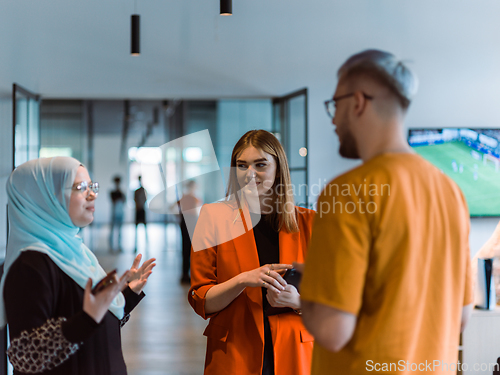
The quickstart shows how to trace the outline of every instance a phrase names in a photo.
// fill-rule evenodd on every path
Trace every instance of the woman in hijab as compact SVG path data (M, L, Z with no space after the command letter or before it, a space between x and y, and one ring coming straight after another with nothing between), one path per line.
M152 258L139 267L141 255L137 256L131 268L120 277L112 276L110 285L95 293L92 289L106 274L95 256L83 243L78 235L79 229L93 222L94 205L98 190L98 184L91 181L87 169L75 159L67 157L33 159L23 164L13 171L7 183L8 207L10 230L3 276L0 287L2 294L0 301L0 327L8 323L11 343L8 354L16 375L26 374L103 375L127 375L121 348L120 327L128 320L130 312L145 295L142 291L155 264Z

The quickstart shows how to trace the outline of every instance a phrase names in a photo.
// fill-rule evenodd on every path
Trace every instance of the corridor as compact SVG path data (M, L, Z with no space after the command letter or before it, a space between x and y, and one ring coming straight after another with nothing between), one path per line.
M202 334L207 323L192 310L187 301L188 286L179 284L181 266L180 235L179 227L174 224L148 224L148 246L145 245L143 227L138 228L138 249L145 257L156 257L157 265L145 289L146 296L132 313L129 322L122 328L122 343L124 356L129 375L197 375L203 373L203 369L206 339ZM134 257L135 228L133 224L125 224L122 229L122 242L123 252L110 254L108 248L109 230L107 226L97 226L90 228L91 244L104 269L109 271L116 267L119 273L123 273L132 264Z

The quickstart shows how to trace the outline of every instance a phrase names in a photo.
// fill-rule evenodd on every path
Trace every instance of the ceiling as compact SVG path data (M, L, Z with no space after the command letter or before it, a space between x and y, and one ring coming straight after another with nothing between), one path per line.
M500 128L500 112L497 108L500 98L500 0L233 0L233 17L219 17L219 0L0 0L0 97L10 95L13 82L17 83L47 99L122 99L152 100L274 97L308 87L308 108L309 182L320 184L355 165L338 156L338 141L323 106L323 101L331 97L335 87L337 69L348 56L367 48L388 50L407 61L419 77L420 87L406 121L407 127L459 127ZM135 3L141 18L141 57L130 57L130 17L134 12ZM1 126L11 126L7 120Z
M280 95L304 87L331 93L334 89L336 68L351 54L366 48L388 49L411 61L421 78L425 77L427 86L439 79L444 84L459 88L464 85L481 83L492 87L500 82L496 79L485 78L484 71L496 74L499 66L500 2L491 0L233 0L233 17L219 17L219 0L45 0L1 0L0 5L0 93L10 94L12 82L17 83L47 98L135 98L150 99L175 98L267 97ZM130 17L135 7L141 16L141 57L130 57ZM478 67L478 71L470 70L470 65ZM471 73L464 77L464 68Z

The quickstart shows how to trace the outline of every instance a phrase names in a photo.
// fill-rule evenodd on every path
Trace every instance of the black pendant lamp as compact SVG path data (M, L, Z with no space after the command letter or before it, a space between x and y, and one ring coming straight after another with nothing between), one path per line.
M223 16L231 16L232 14L232 0L220 0L220 15Z
M134 13L131 17L131 55L134 56L139 56L140 54L140 15Z

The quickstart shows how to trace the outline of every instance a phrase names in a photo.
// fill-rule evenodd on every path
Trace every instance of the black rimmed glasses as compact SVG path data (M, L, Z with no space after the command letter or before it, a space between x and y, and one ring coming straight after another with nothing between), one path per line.
M351 93L335 97L331 99L324 102L326 110L327 113L330 118L333 118L335 114L336 103L341 100L355 95L354 91L353 93ZM368 95L364 93L362 93L363 97L368 100L372 100L373 96Z
M90 192L93 192L96 196L98 195L99 187L99 183L97 182L93 182L89 184L87 181L83 181L78 184L77 185L72 187L72 189L80 192L84 193L87 198L90 194Z

